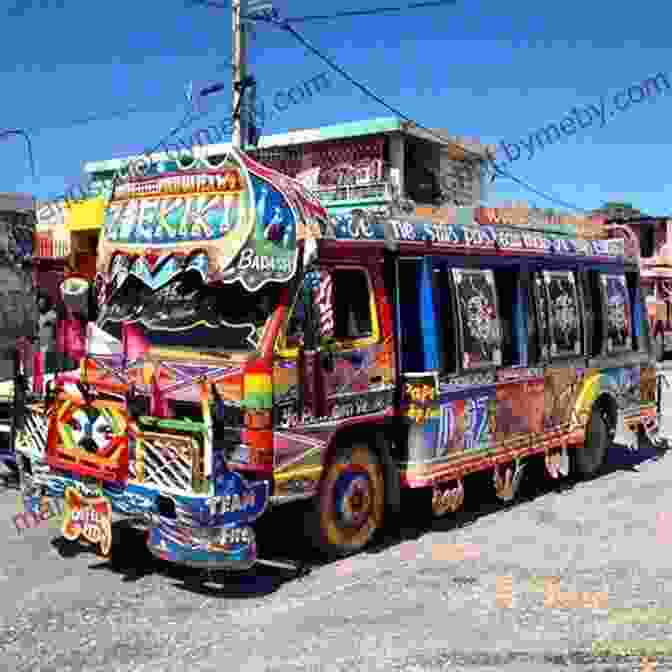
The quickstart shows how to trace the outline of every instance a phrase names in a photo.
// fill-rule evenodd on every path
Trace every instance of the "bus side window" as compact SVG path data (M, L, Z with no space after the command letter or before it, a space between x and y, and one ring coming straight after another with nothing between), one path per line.
M439 346L440 367L443 374L452 374L458 372L458 343L457 326L455 317L457 313L454 292L451 275L445 267L433 270L433 291L435 307L437 338Z
M626 279L631 308L632 322L632 349L636 351L649 351L648 342L648 328L647 312L644 304L645 300L645 293L644 288L640 285L638 272L626 272Z
M550 345L550 321L545 285L543 276L541 272L537 271L533 275L533 279L531 289L531 302L535 310L537 341L537 355L536 363L544 362L549 359Z
M575 275L573 271L557 271L544 271L543 275L549 311L551 332L551 357L561 357L578 356L583 353L583 338L581 312L581 307L579 303Z
M502 365L501 330L498 307L498 300L493 270L487 269L462 269L452 268L452 274L455 285L460 318L462 355L461 370L470 371Z
M497 288L499 314L502 333L502 366L509 366L521 364L521 345L519 341L519 312L521 308L518 293L520 277L520 272L512 269L494 270L496 290Z
M373 330L371 308L371 295L369 283L366 271L359 269L336 269L332 271L333 290L334 327L334 337L337 341L346 342L372 336Z
M604 342L604 312L602 302L602 295L600 287L599 272L590 270L592 271L584 271L580 273L583 302L586 318L584 325L586 332L587 357L598 357L602 354Z
M607 350L609 354L621 351L629 351L633 349L633 317L628 285L625 275L621 274L610 274L604 273L600 275L606 320L605 321L607 341Z
M527 352L527 366L533 366L541 362L541 348L539 340L539 328L533 288L533 275L529 272L525 272L521 277L521 290L526 302L526 309L527 313L526 320Z

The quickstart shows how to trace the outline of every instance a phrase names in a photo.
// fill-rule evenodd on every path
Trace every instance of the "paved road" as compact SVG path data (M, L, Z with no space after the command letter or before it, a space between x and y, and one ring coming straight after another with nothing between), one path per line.
M632 454L616 446L610 453L607 473L592 481L534 490L530 484L518 504L477 503L483 485L475 478L464 513L421 528L409 518L397 537L343 564L314 564L307 575L297 580L290 571L270 568L238 577L208 577L155 561L145 553L141 537L131 529L120 530L124 544L108 563L82 549L59 541L57 528L47 526L18 535L10 519L17 509L16 491L0 491L0 533L6 540L0 551L0 670L92 670L111 671L258 670L425 670L531 672L648 669L639 658L594 657L591 652L596 641L621 640L672 641L672 571L669 560L672 549L672 451L654 461L654 450ZM296 508L272 519L272 529L279 541L274 553L284 544L293 558L313 564L314 559L298 552ZM592 606L582 606L586 596L561 599L554 606L544 605L544 577L558 577L561 593L603 593ZM657 656L657 671L672 670L672 650L669 656ZM665 406L672 409L672 392L666 391ZM666 430L672 435L672 414Z

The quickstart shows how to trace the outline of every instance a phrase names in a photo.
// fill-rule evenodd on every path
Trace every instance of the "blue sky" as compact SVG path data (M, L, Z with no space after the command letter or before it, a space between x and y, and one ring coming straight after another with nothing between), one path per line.
M481 0L457 0L454 5L399 14L296 24L304 36L385 100L425 126L446 128L451 135L473 136L490 143L516 142L550 123L558 123L574 107L586 107L658 73L668 73L672 84L672 46L669 39L670 8L659 2L618 3L596 2L533 3L525 0L510 4ZM4 88L0 128L31 128L38 179L31 176L22 138L1 141L0 191L24 191L45 198L63 193L66 186L79 178L84 162L128 155L157 144L183 117L186 107L183 90L190 79L203 86L219 81L230 83L231 16L228 10L185 6L184 0L119 0L113 4L66 0L4 0L2 7L24 6L23 16L8 16L9 9L0 9L0 69ZM597 207L607 200L626 200L648 213L661 216L669 211L666 195L667 172L661 167L668 150L672 91L636 105L609 118L603 128L599 122L528 157L526 150L507 169L535 187L585 209ZM250 50L251 69L259 83L258 94L262 99L328 68L283 31L259 23ZM268 124L267 133L392 115L337 74L330 72L331 88L313 102L291 107ZM279 0L274 4L284 17L396 5L388 0L344 0L319 6L307 0ZM553 204L499 178L488 190L489 204L521 199L546 208ZM225 119L231 106L229 88L208 99L209 121ZM72 120L107 115L133 106L139 110L123 118L67 127Z

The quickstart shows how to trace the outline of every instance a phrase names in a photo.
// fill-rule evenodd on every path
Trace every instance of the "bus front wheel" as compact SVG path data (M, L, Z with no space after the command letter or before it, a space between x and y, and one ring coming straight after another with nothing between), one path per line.
M313 546L327 556L335 558L344 557L362 550L383 527L385 508L385 486L383 465L374 451L365 443L357 443L339 448L325 469L318 494L313 503L313 509L309 512L308 530Z

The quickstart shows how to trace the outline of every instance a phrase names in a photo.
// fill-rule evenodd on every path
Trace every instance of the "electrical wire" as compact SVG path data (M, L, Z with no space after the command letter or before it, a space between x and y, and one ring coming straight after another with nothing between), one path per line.
M55 126L35 127L27 129L27 132L36 134L46 130L60 130L72 128L79 126L86 125L93 122L111 120L125 117L132 113L142 111L142 109L134 105L118 111L105 114L93 115L85 118L72 120L64 124Z
M312 15L301 17L293 17L285 19L289 23L302 23L313 21L320 21L351 17L373 15L388 13L398 13L410 9L418 9L456 4L456 0L435 0L428 2L422 2L412 3L403 7L384 7L367 10L355 10L339 12L331 15ZM254 15L246 18L256 18Z
M186 7L192 7L198 5L207 6L216 8L221 9L229 9L229 6L207 0L190 0Z
M288 24L282 22L281 27L288 31L310 51L317 56L366 95L374 100L399 117L432 135L436 138L448 143L462 151L465 155L482 161L483 155L468 149L448 138L436 133L433 129L423 126L401 111L388 103L369 88L355 79L348 73L327 56L323 54Z
M366 86L355 79L336 63L314 46L292 27L287 20L280 20L266 17L258 19L280 27L288 32L307 49L323 61L366 95L385 107L394 114L428 133L434 137L462 151L467 156L483 161L483 156L464 147L450 138L443 136L432 129L418 123L410 117L388 103ZM579 212L587 213L591 211L574 204L569 203L536 188L495 164L492 155L486 155L494 169L493 179L498 176L508 178L529 191L547 200Z

